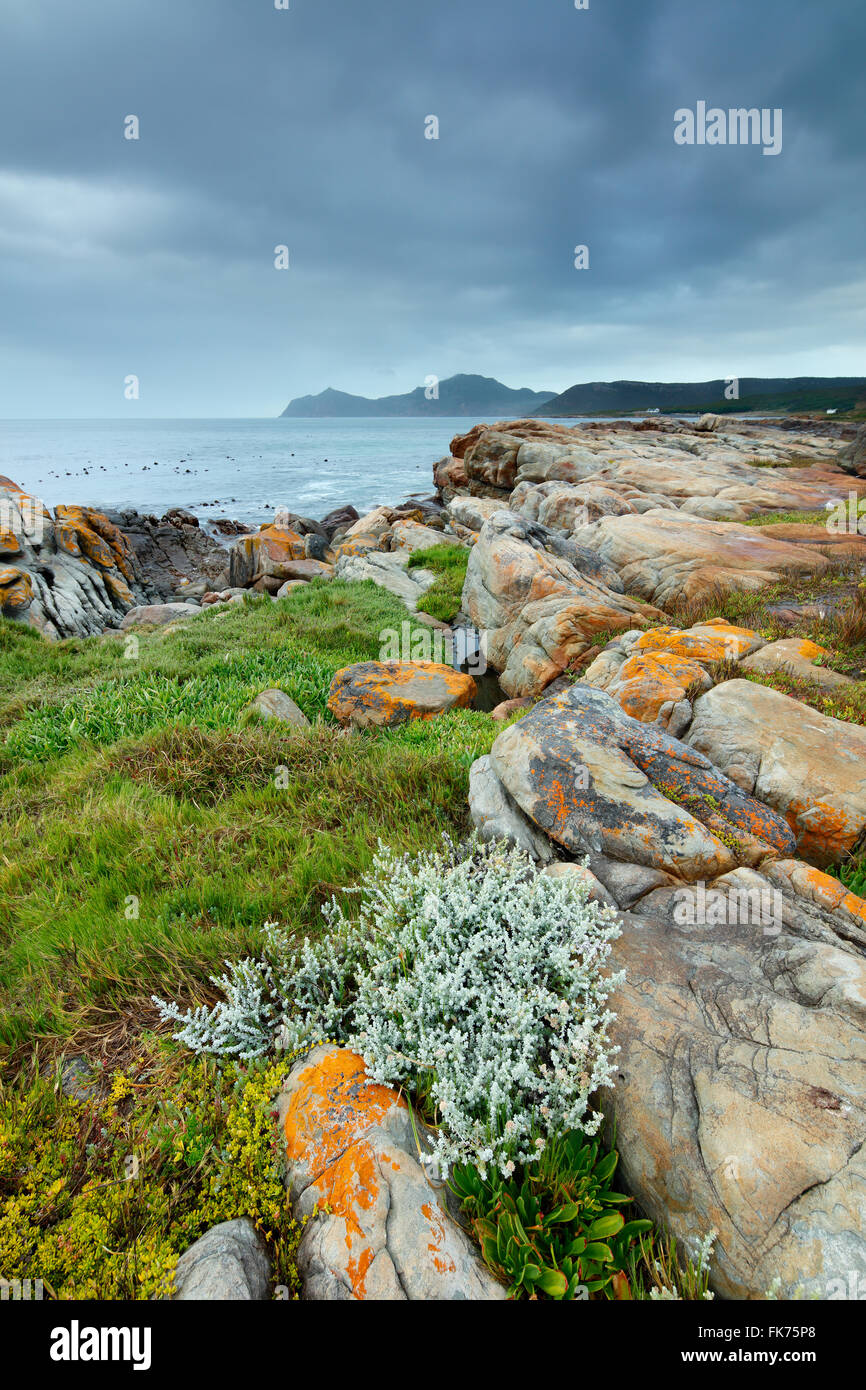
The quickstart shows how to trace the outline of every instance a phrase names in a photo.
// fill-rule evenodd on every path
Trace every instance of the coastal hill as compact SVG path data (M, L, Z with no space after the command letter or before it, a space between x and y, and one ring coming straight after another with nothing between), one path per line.
M626 381L578 383L562 393L508 387L493 378L472 374L459 374L439 382L437 396L429 400L423 385L407 393L372 399L328 388L318 394L292 399L280 418L435 417L473 416L480 418L554 417L642 412L784 412L835 410L847 412L866 408L866 377L739 378L739 397L730 401L724 396L728 383L723 379L692 383Z
M550 391L534 391L527 388L512 389L493 379L474 374L458 374L438 383L438 397L428 400L424 385L408 393L373 399L346 393L329 388L314 396L304 396L291 401L280 417L294 418L455 416L517 416L530 414L556 394Z
M530 412L539 416L570 416L653 410L703 412L781 411L786 412L833 409L850 412L866 399L866 377L802 377L798 378L739 378L737 400L725 398L726 381L722 379L695 383L672 383L635 381L595 382L575 385Z

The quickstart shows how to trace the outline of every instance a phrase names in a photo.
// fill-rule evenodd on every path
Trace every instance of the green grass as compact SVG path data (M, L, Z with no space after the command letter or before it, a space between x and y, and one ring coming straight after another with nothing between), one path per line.
M460 545L442 544L423 550L415 551L409 559L408 568L427 568L437 575L436 583L425 593L421 602L424 611L441 621L448 622L461 610L462 593L470 550Z
M378 656L381 631L406 621L405 607L379 587L334 583L297 590L277 604L263 601L198 616L182 629L140 634L138 659L125 659L123 639L100 638L49 645L18 625L0 624L0 990L0 1045L15 1049L45 1038L62 1038L134 1004L145 1012L150 993L208 997L207 975L256 946L263 921L277 919L302 934L321 930L321 903L355 881L369 863L379 838L413 851L466 828L467 771L475 757L488 750L499 728L486 714L465 710L391 731L349 735L335 726L324 705L331 677L343 665ZM243 708L260 690L277 684L293 697L315 725L301 731L244 719Z
M849 890L860 897L866 898L866 850L864 850L833 870Z
M751 526L764 526L778 524L793 524L826 525L828 514L826 510L803 511L790 510L759 514L749 519L745 524Z

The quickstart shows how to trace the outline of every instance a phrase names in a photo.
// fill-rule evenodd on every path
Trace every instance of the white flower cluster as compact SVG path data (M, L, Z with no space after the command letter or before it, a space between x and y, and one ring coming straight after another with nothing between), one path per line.
M599 1113L587 1118L589 1096L612 1081L608 996L620 977L604 977L612 939L620 934L612 911L589 901L582 881L539 873L522 851L472 841L466 848L413 857L396 855L382 845L363 888L358 919L350 921L335 903L325 910L332 930L328 938L292 954L284 938L270 928L268 960L243 963L220 984L227 998L208 1015L204 1009L184 1016L162 1004L164 1015L182 1024L178 1039L197 1049L255 1055L272 1044L275 1023L283 1046L295 1047L313 1037L338 1036L363 1056L370 1075L382 1082L404 1084L434 1109L438 1129L435 1156L441 1162L496 1163L504 1173L538 1155L548 1138L581 1126L593 1134L602 1120Z

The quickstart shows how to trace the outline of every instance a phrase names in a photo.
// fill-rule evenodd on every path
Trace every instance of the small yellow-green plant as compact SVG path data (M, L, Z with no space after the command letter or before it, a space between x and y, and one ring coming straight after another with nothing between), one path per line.
M294 1261L301 1230L292 1217L282 1179L273 1113L273 1097L286 1065L219 1065L206 1059L181 1064L150 1048L130 1067L96 1083L98 1096L77 1101L64 1095L54 1074L0 1084L0 1272L5 1279L42 1280L47 1295L59 1299L149 1299L170 1296L174 1269L181 1253L212 1225L244 1215L252 1220L268 1246L276 1283L297 1297L298 1281Z

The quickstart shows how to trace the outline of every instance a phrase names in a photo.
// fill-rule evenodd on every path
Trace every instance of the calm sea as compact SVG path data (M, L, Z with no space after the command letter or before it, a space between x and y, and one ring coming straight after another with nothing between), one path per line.
M451 437L477 424L477 418L400 419L361 419L328 420L142 420L0 421L0 472L52 507L59 503L115 508L131 507L160 515L173 506L184 506L204 520L222 516L258 524L279 506L316 519L342 504L353 504L361 513L380 503L396 503L413 494L428 495L432 492L432 464L448 453Z

